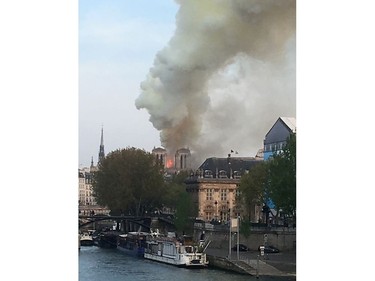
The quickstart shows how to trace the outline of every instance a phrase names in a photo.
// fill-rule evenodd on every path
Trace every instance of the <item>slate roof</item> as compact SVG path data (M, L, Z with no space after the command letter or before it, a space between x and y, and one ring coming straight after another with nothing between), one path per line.
M285 124L286 125L288 126L290 130L294 133L296 132L296 119L293 117L280 117L280 118Z
M264 145L281 142L285 141L288 138L291 133L295 133L296 131L296 119L293 117L279 117L265 136L264 143Z
M258 160L253 157L233 157L219 158L214 157L210 158L207 158L201 165L198 169L201 170L211 170L215 176L216 171L224 170L225 171L229 172L230 168L231 169L233 173L234 171L238 171L242 174L249 170L255 165L261 162L263 160ZM230 161L230 165L229 167L229 163Z

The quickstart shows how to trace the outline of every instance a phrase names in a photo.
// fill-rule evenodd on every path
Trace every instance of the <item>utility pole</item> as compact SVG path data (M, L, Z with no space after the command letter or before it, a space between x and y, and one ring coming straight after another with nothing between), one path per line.
M240 231L239 233L240 227L240 220L239 222L240 217L238 215L237 218L237 260L239 260L239 241Z
M231 209L229 209L229 250L228 259L231 259L231 232L232 224L231 213Z

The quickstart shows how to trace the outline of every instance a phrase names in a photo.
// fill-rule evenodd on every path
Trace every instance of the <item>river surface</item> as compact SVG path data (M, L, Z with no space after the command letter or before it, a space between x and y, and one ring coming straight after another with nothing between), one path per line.
M122 252L116 249L106 249L94 246L80 248L79 255L79 281L120 281L132 280L137 281L141 280L164 281L170 280L179 281L208 281L206 280L218 281L267 280L263 278L258 279L248 275L242 275L214 269L191 269L179 268L174 266L156 262L137 258L129 256Z

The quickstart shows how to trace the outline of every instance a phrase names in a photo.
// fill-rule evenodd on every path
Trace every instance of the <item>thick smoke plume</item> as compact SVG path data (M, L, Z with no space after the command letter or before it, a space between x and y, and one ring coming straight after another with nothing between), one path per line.
M150 115L150 120L155 128L160 131L161 143L167 150L173 153L179 148L188 147L196 157L197 165L206 158L211 156L224 157L233 149L239 151L241 156L255 156L256 152L260 149L265 135L279 116L295 116L295 19L296 7L295 0L178 0L180 6L176 19L176 30L166 47L157 53L154 63L145 80L141 84L141 93L136 102L137 109L146 108Z

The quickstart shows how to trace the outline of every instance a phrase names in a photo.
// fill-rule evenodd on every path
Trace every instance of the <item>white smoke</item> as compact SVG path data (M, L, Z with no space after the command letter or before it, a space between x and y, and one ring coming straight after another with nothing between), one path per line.
M176 31L166 47L156 54L153 66L147 76L146 80L141 83L141 93L136 102L137 109L146 108L150 115L150 120L155 128L161 131L161 143L168 151L173 152L182 147L190 148L198 163L210 156L225 156L232 149L240 151L242 155L253 156L260 149L265 135L279 116L295 116L295 0L239 0L235 1L221 0L179 0L180 8L176 17Z

